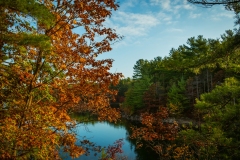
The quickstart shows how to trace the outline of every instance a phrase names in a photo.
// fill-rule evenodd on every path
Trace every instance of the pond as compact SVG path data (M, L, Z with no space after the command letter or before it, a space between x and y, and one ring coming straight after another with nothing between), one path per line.
M128 132L125 127L124 125L118 124L114 124L106 122L95 122L91 123L81 124L76 127L77 139L81 139L85 138L92 142L93 142L98 146L106 147L110 145L113 145L116 140L123 139L123 148L122 146L124 156L128 157L129 160L133 160L136 159L135 146L128 141ZM87 156L84 155L76 159L79 160L92 160L96 159L97 160L101 155L100 153L96 155L94 155L95 152ZM68 160L72 158L66 154L62 154L62 158Z
M78 139L82 139L85 138L92 142L96 144L96 146L108 147L109 145L113 145L116 140L123 139L123 147L122 145L123 152L121 156L127 157L127 160L144 160L146 159L151 160L156 160L154 153L149 150L147 150L144 148L140 149L136 149L134 140L130 139L129 140L129 135L130 123L126 121L122 121L122 122L115 124L116 123L102 122L94 122L90 123L80 124L76 127L76 131ZM78 160L98 160L100 156L101 158L101 152L95 155L93 154L97 152L95 152L89 153L91 154L87 156L83 155L76 159ZM64 153L61 153L61 157L65 160L71 160L71 158L68 154Z

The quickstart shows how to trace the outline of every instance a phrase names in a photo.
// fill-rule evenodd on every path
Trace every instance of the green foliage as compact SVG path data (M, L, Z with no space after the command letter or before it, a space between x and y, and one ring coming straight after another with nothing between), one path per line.
M186 96L186 81L182 78L176 83L178 84L174 83L173 84L169 90L167 96L168 94L168 107L171 113L176 115L180 115L181 114L187 109L188 109L189 105L189 100Z
M139 59L136 63L133 68L134 69L133 78L134 79L144 78L142 77L144 76L149 76L149 62L147 60Z
M47 27L49 27L52 25L53 25L54 16L53 15L46 6L42 4L35 0L1 0L0 3L1 8L8 8L8 9L17 11L18 13L25 17L31 17L38 21L39 24L43 24ZM20 20L22 19L17 19Z
M108 156L106 150L105 152L105 148L102 148L101 153L101 155L99 159L103 160L107 159Z
M205 122L211 124L217 125L219 127L228 134L233 136L237 139L239 139L239 130L237 126L237 125L240 121L239 116L240 110L239 105L240 107L240 92L239 81L234 78L227 78L224 83L219 86L218 86L210 93L208 93L201 95L201 99L197 101L196 108L198 108L201 112L205 113L203 117Z
M137 95L138 92L143 93L135 90L141 90L138 86L144 81L144 77L148 77L151 83L159 84L158 88L162 88L155 93L160 97L155 99L161 99L164 107L166 105L176 114L188 113L184 111L192 110L195 102L195 98L199 98L200 94L211 91L215 85L222 82L224 78L234 76L239 78L239 51L237 47L238 41L236 32L228 30L226 33L221 36L221 39L207 39L202 36L188 38L186 45L182 45L177 48L170 51L169 57L162 58L157 56L154 60L149 61L141 59L137 61L135 65L134 64L133 86L129 88L126 94L127 97L125 105L130 103L128 102L136 102L130 105L146 107L142 105L141 96ZM178 77L185 76L185 82ZM168 98L166 102L166 94Z
M171 50L169 56L164 58L158 57L150 61L139 60L134 68L134 80L131 86L126 93L126 99L124 103L125 106L131 106L132 112L140 106L145 109L149 106L153 106L154 99L161 103L158 107L167 106L171 114L175 116L190 116L194 121L194 125L184 126L179 133L175 146L170 147L173 152L172 157L176 159L184 159L187 157L191 159L240 159L240 154L239 150L240 142L240 130L239 128L240 120L239 116L240 112L240 68L239 31L235 30L228 30L218 39L207 39L202 36L194 37L188 39L186 44L180 46L176 49ZM147 94L146 90L148 90L147 97L142 97L143 91ZM148 100L146 104L141 103L143 98ZM148 80L144 79L148 76ZM153 85L145 85L147 84L155 84Z
M127 108L131 108L129 109L133 112L144 107L143 98L144 93L145 93L151 84L150 79L151 78L147 77L144 76L143 78L133 81L132 85L125 94L126 98L124 103L123 104L124 107Z
M240 130L238 126L240 122L239 114L240 112L240 106L239 102L240 98L240 92L239 81L234 78L227 78L224 83L218 86L209 93L202 94L200 99L197 100L196 107L199 111L199 112L203 117L203 121L201 125L198 130L193 128L183 130L179 133L180 141L191 147L193 152L197 155L199 159L239 159L240 155L238 148L240 144Z
M125 97L125 93L129 88L131 86L132 80L132 78L131 80L128 76L128 78L120 79L119 83L115 86L111 86L111 88L118 90L118 93L117 98L120 98Z

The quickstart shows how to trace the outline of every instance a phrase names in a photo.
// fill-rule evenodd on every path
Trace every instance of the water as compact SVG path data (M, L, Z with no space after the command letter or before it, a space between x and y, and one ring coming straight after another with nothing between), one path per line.
M124 143L122 147L123 151L122 156L126 156L128 160L135 160L137 156L134 145L128 138L129 133L127 129L125 124L122 123L114 124L106 122L93 122L95 123L91 123L81 124L76 127L77 139L81 139L84 137L90 141L95 143L98 146L106 147L110 145L113 145L116 140L123 139L123 143ZM91 153L91 154L87 156L83 155L76 159L79 160L98 160L102 153L98 153L95 157L94 153ZM65 160L71 160L71 157L66 153L61 153L61 157Z

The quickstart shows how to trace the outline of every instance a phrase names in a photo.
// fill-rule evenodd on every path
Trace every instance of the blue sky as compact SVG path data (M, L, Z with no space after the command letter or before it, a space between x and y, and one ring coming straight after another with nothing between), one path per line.
M206 38L219 38L226 30L234 28L234 12L225 10L224 6L218 5L211 8L206 8L190 4L187 0L118 0L120 7L116 12L113 12L111 18L106 21L105 25L112 28L116 29L117 33L124 36L124 39L112 46L113 50L107 53L103 53L99 58L109 58L114 59L113 67L112 67L111 72L119 72L123 73L125 77L132 77L133 71L133 67L137 60L142 59L152 60L153 58L158 56L163 57L168 56L171 48L176 48L180 45L185 44L188 38L202 35Z

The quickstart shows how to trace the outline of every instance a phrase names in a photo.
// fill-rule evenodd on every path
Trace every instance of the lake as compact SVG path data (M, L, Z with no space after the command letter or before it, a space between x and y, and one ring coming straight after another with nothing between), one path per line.
M122 122L116 124L107 122L94 122L90 123L80 124L76 127L76 131L78 139L83 139L83 137L96 144L96 146L108 147L109 145L113 145L116 140L123 139L123 152L120 156L126 156L128 160L146 160L144 159L152 160L156 160L156 157L154 157L154 153L151 151L144 148L140 149L136 149L135 146L134 140L128 138L129 134L130 123L126 121ZM95 156L93 152L87 156L83 155L76 159L77 160L98 160L101 155L101 153L96 154ZM71 157L66 153L61 153L61 157L65 160L71 160Z
M155 160L159 159L158 155L154 152L148 147L143 147L139 149L136 149L134 140L129 138L129 135L131 131L130 127L137 124L132 121L130 121L123 119L117 123L102 122L96 121L98 117L93 117L89 114L73 114L71 117L75 119L80 122L87 122L88 123L84 123L78 124L75 130L78 139L82 140L83 138L88 140L96 144L96 146L106 147L106 149L109 145L113 145L116 140L123 139L123 147L122 145L123 152L121 156L127 157L127 160ZM75 159L78 160L98 160L102 153L98 153L96 156L93 154L97 152L92 152L91 154L87 156L83 155L78 158ZM62 159L67 160L72 160L72 158L66 153L60 152L61 154ZM76 143L79 144L81 143Z

